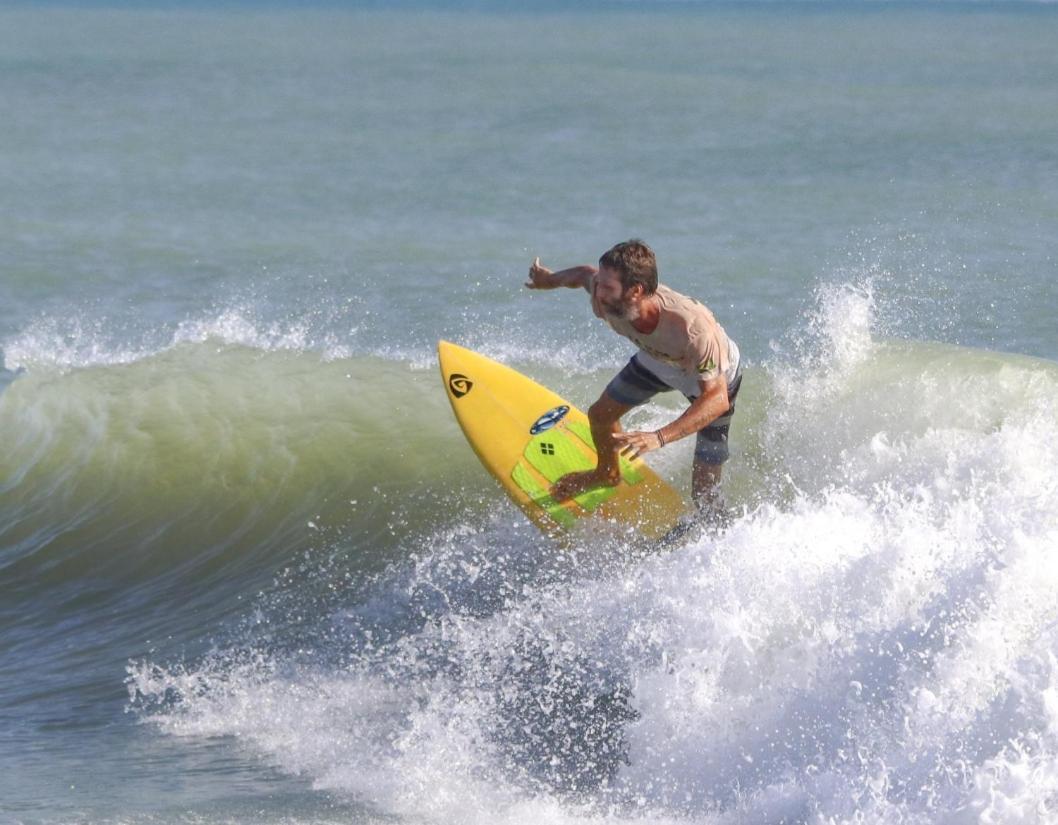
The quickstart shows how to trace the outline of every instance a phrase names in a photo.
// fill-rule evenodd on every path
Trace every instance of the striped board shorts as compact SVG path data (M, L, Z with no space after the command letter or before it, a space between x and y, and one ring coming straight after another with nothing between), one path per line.
M632 407L644 404L660 392L679 391L690 401L699 395L697 378L683 373L643 352L639 352L631 358L629 362L607 386L604 392L617 402ZM728 433L742 379L742 365L733 341L731 354L738 365L728 381L728 396L730 405L726 413L719 417L697 433L695 452L695 460L708 464L722 464L729 458Z

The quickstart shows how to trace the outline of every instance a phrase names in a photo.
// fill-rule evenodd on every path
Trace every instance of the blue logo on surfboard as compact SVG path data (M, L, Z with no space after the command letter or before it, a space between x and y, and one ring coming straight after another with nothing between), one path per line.
M542 432L549 430L557 424L566 416L570 409L568 405L563 405L554 408L548 411L539 417L530 429L531 435L536 435Z

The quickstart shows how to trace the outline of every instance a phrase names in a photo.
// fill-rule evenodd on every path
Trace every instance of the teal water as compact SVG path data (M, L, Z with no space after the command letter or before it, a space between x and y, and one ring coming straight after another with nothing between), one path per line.
M0 19L0 822L210 822L1033 822L1058 817L1058 563L1056 258L1058 219L1058 9L1048 4L631 4L570 9L3 7ZM726 483L739 515L730 531L635 563L631 547L587 535L565 550L546 544L497 490L464 444L437 379L434 343L443 336L509 362L586 406L630 354L574 292L533 294L520 287L533 256L553 266L585 262L632 235L655 246L664 282L707 301L749 361ZM689 445L680 443L655 456L658 470L686 492ZM634 423L653 427L675 415L675 399L637 411Z

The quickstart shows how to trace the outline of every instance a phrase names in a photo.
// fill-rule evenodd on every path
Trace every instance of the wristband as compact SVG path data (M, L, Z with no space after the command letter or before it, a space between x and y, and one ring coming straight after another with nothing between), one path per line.
M656 435L659 441L659 448L665 446L666 442L661 430L661 429L656 430L654 434Z

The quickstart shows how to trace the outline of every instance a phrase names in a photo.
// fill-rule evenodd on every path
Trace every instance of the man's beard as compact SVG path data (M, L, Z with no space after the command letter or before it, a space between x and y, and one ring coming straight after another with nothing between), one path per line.
M604 312L612 318L629 322L633 322L639 319L641 313L637 304L626 301L623 297L620 301L615 303L605 302L603 305Z

